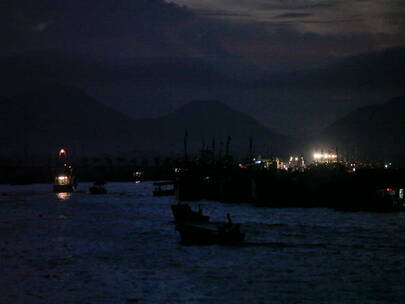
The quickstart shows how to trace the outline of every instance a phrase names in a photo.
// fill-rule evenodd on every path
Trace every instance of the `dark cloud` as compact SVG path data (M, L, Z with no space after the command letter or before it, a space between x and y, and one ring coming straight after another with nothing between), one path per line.
M238 57L246 59L251 63L255 64L259 67L266 67L270 69L280 70L287 69L301 69L321 65L332 61L338 58L348 56L359 53L367 52L371 50L378 49L377 41L386 41L384 37L378 37L378 39L371 35L354 33L351 35L333 34L325 35L307 32L300 32L296 30L296 23L255 23L234 25L228 25L225 23L220 27L223 42L228 51Z
M347 23L351 23L362 22L363 20L364 19L356 18L352 18L350 19L346 19L328 20L302 20L298 21L301 23L316 24L332 24Z
M252 15L245 13L237 12L222 10L216 10L203 9L194 11L200 15L205 16L224 17L252 17Z
M13 42L4 44L3 52L10 51L48 48L65 50L72 50L105 56L213 56L217 54L224 54L217 42L215 35L205 35L206 31L194 13L183 7L160 0L119 0L115 1L107 0L78 0L62 1L44 0L40 1L22 0L6 0L1 3L0 17L1 21L0 34L12 38Z
M401 10L394 11L390 8L401 6L400 2L384 5L375 0L361 1L338 0L333 2L321 0L265 0L208 0L203 2L195 0L182 0L175 4L160 0L74 0L66 1L44 0L39 1L25 0L3 0L0 5L0 32L3 42L0 54L31 50L52 49L90 54L95 57L107 58L138 57L150 56L159 57L197 57L223 63L230 58L236 58L249 64L253 63L261 68L277 68L311 64L332 58L403 44L405 40ZM186 7L179 4L190 5Z
M308 17L314 15L311 13L283 13L285 14L281 14L274 17L275 18L299 18Z
M339 2L337 1L332 3L330 2L321 2L315 3L317 2L299 1L273 1L275 2L265 3L259 3L256 8L262 10L296 10L319 9L330 9L338 6Z

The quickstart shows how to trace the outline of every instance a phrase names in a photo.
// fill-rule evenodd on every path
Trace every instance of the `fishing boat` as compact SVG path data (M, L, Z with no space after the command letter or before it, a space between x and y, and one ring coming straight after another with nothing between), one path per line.
M76 180L74 175L72 166L67 163L67 151L64 149L60 149L58 153L58 161L60 164L56 171L54 175L53 191L58 193L63 192L74 192L76 188L77 184Z
M358 195L354 197L357 199L346 200L339 204L335 206L334 210L343 211L356 211L379 212L401 212L405 211L405 207L404 186L398 187L391 186L372 191L368 191L361 197Z
M200 204L198 207L198 211L193 211L189 205L187 204L178 204L176 205L172 205L171 207L174 218L176 223L193 222L208 222L209 220L209 216L203 215L203 213Z
M367 207L366 211L392 212L397 211L405 211L405 207L404 188L386 187L387 188L380 189L375 192Z
M54 177L54 181L53 190L55 192L74 192L76 188L76 182L73 173L68 169L63 171L62 171Z

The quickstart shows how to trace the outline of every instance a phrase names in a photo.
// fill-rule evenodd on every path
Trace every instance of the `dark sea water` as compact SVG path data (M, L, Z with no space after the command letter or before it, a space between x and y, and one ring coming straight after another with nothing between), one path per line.
M152 197L153 183L138 183L108 183L109 195L90 195L86 193L90 184L80 183L78 192L69 197L57 197L51 190L51 185L8 186L0 184L0 304L37 303L250 303L405 303L405 213L394 213L338 212L328 209L282 209L260 208L245 204L228 204L204 201L200 203L213 221L225 221L225 213L231 213L234 222L241 223L241 230L246 233L246 243L239 246L182 246L174 227L170 207L176 201L171 197ZM198 203L191 203L195 209Z

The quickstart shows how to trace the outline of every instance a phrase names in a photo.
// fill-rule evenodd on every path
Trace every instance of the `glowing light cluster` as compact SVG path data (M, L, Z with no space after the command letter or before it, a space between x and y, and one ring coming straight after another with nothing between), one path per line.
M68 185L69 183L69 177L64 175L61 175L57 177L57 183L60 185Z
M314 159L317 160L332 160L337 159L337 155L336 154L320 153L314 153L313 156Z

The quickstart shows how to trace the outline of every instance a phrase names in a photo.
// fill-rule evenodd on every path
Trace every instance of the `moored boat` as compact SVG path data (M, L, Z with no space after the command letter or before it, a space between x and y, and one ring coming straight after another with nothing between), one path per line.
M56 192L74 192L76 188L76 184L74 176L70 172L66 171L60 173L55 176L54 180L53 191Z

